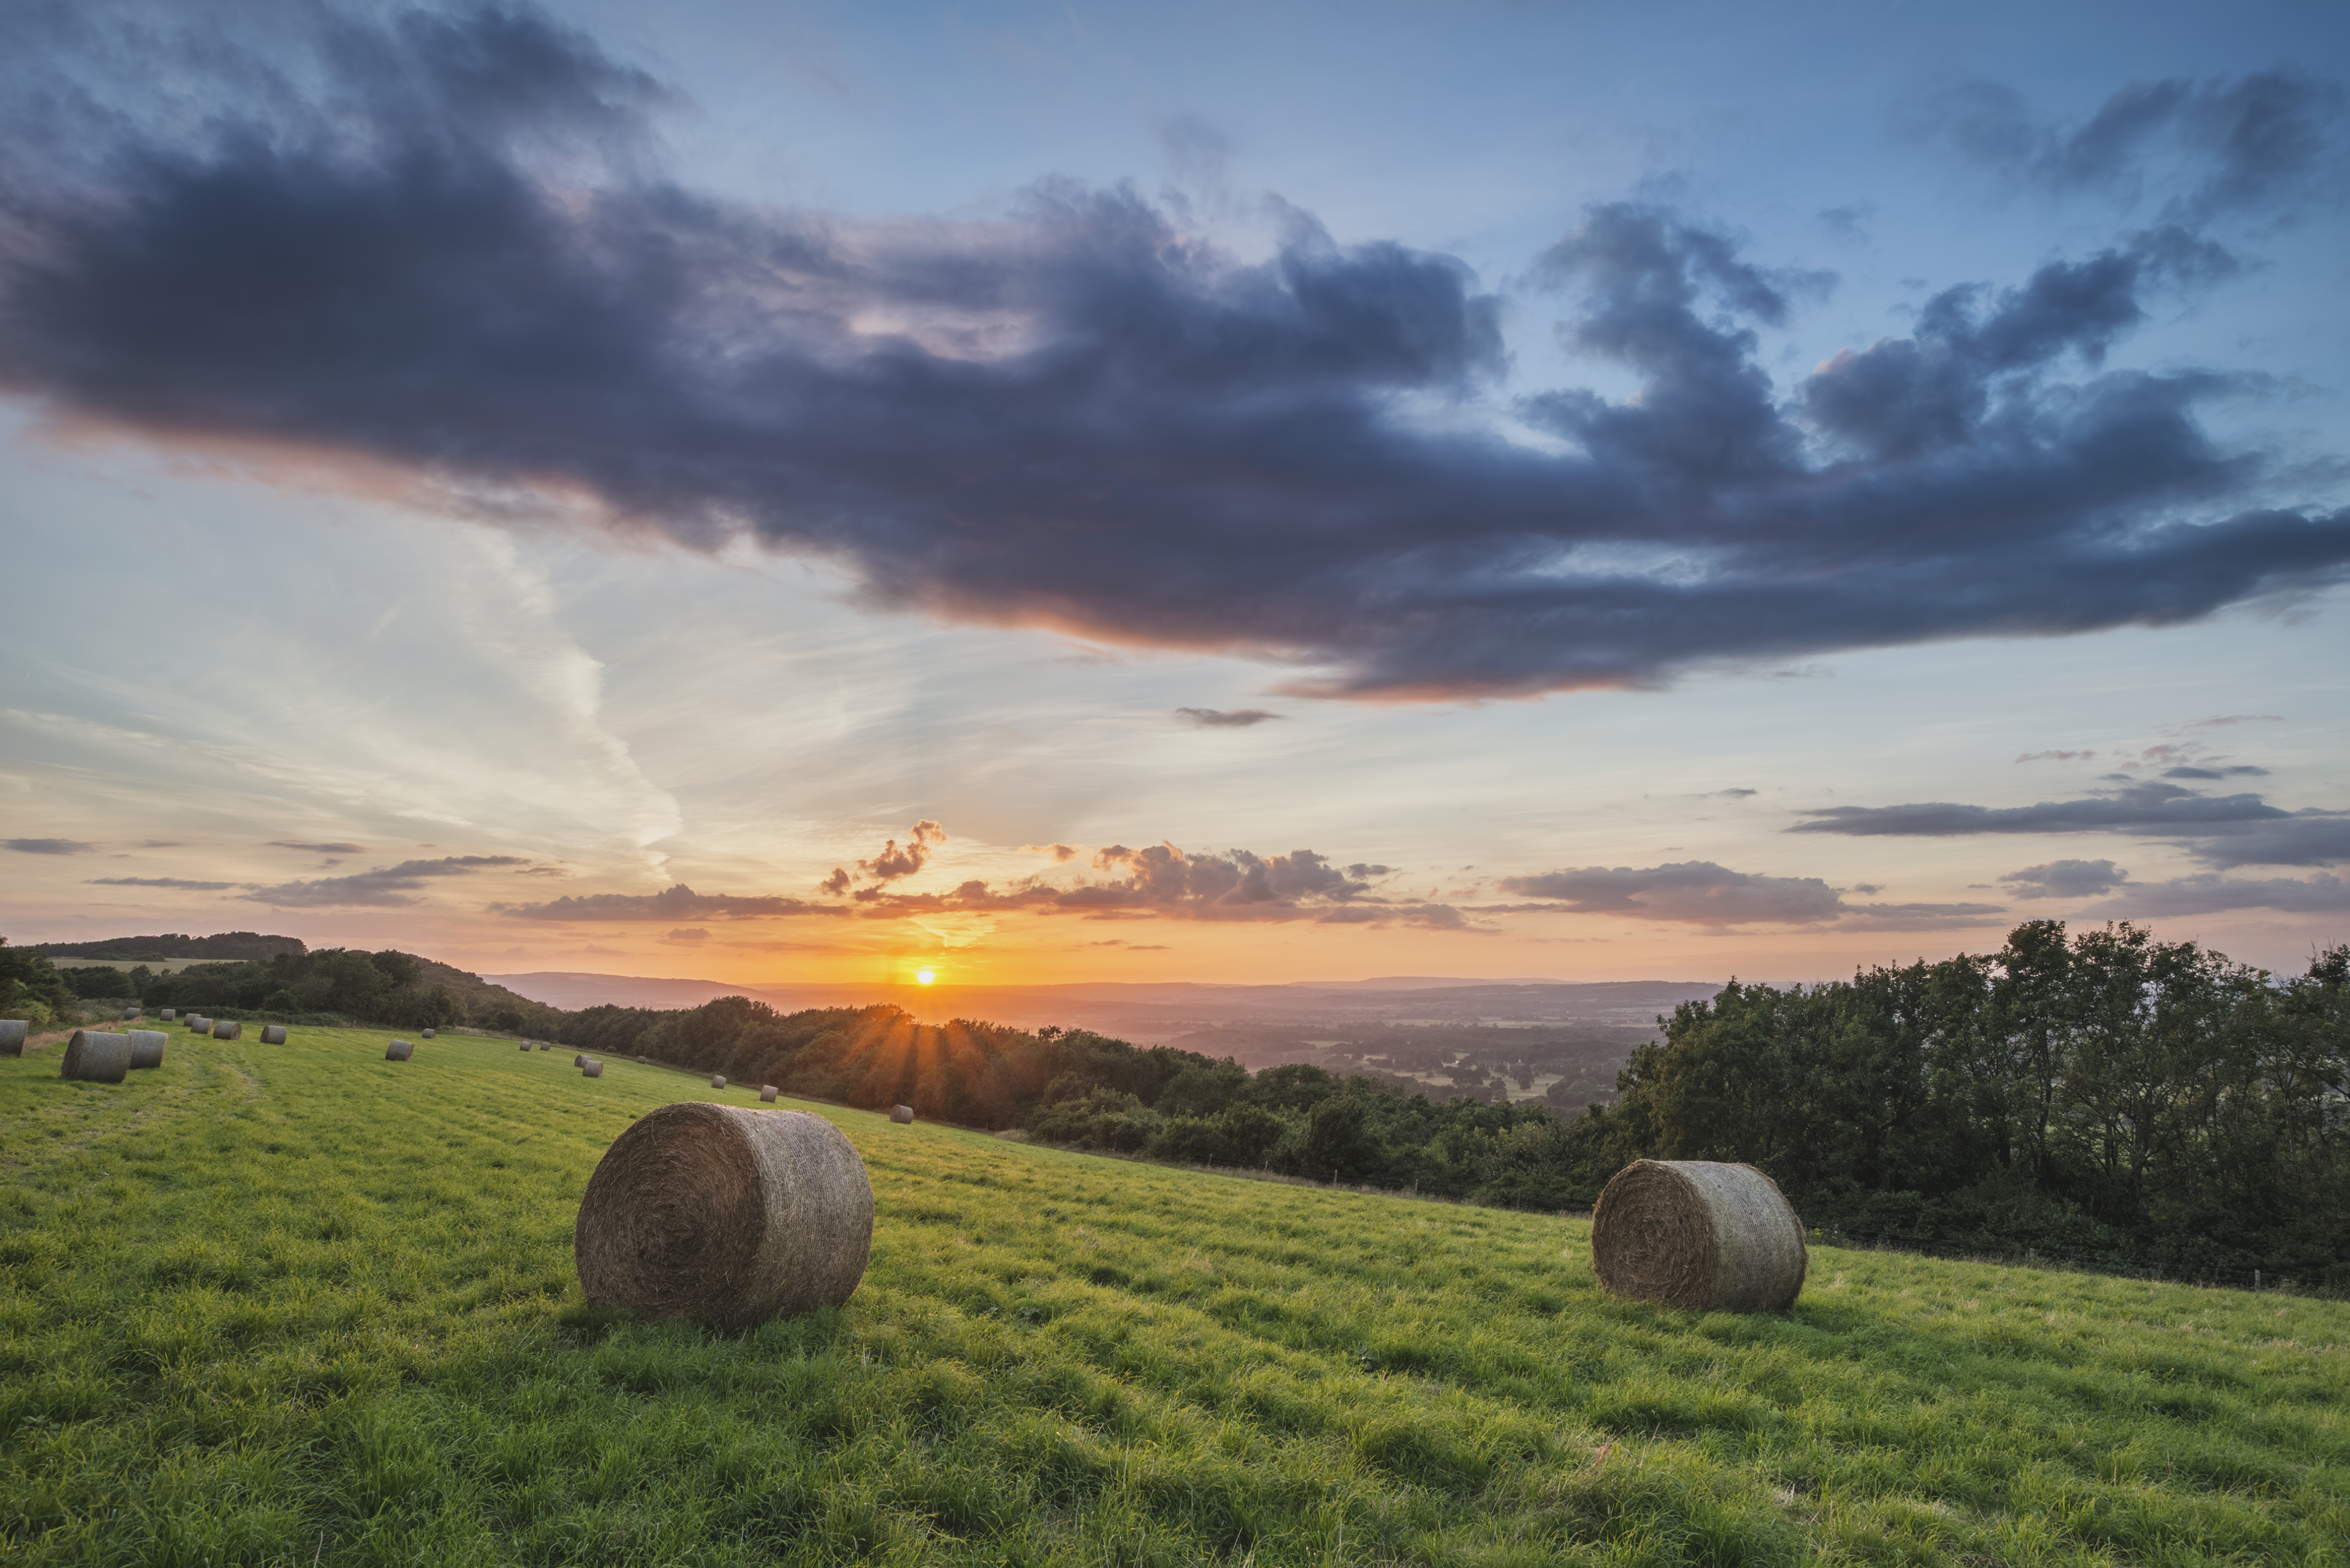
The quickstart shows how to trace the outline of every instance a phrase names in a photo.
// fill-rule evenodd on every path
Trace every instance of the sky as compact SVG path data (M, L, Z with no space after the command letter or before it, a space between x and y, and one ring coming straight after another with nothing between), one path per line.
M0 28L0 920L12 942L244 929L423 952L487 974L550 970L785 981L1331 981L1381 976L1814 980L1998 945L2020 920L2130 921L2282 971L2350 937L2350 20L2330 5L1415 4L1224 5L105 4L12 5Z

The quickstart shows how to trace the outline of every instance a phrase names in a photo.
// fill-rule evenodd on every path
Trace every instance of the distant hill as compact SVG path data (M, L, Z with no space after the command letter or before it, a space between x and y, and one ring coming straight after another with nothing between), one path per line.
M52 957L77 957L127 961L182 959L225 961L265 960L284 954L301 955L308 950L304 940L296 937L237 931L204 936L172 934L126 937L92 940L26 944L26 950Z

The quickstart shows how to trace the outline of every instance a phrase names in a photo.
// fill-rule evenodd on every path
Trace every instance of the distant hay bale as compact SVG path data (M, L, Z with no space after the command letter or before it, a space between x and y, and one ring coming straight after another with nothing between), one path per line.
M547 1051L550 1047L549 1043L542 1042L537 1044L537 1049L542 1052Z
M285 1025L265 1025L262 1030L260 1039L264 1044L284 1044L287 1043L287 1031Z
M874 1203L866 1170L848 1139L827 1119L801 1111L754 1109L682 1101L647 1113L615 1139L590 1177L575 1225L575 1251L581 1283L588 1302L743 1328L775 1314L846 1303L861 1280L870 1251Z
M129 1033L76 1030L70 1038L61 1062L60 1077L68 1080L120 1084L125 1080L131 1060L131 1042Z
M779 1092L777 1086L770 1085L761 1085L759 1098L764 1103L773 1103L777 1099Z
M529 1053L532 1049L532 1043L526 1041L519 1044L518 1049L524 1053Z
M710 1080L710 1086L714 1089L723 1089L728 1082L723 1075L712 1075Z
M1592 1262L1604 1287L1614 1294L1687 1310L1782 1311L1794 1303L1806 1277L1807 1254L1799 1220L1772 1179L1752 1166L1705 1161L1643 1161L1628 1164L1611 1179L1597 1200L1591 1229Z
M21 1057L29 1030L29 1022L23 1020L0 1020L0 1057Z
M589 1078L601 1078L604 1069L604 1064L599 1060L590 1059L582 1065L581 1070L584 1076Z
M407 1062L412 1060L413 1045L410 1041L395 1039L389 1043L385 1055L386 1061Z
M581 1067L585 1065L588 1059L585 1053L575 1054L574 1067Z
M159 1069L163 1062L168 1037L162 1031L137 1030L129 1032L130 1051L129 1067L133 1070Z
M191 1033L208 1033L211 1027L211 1021L199 1014L192 1012L185 1015L187 1027Z
M229 1021L216 1021L211 1031L212 1037L224 1040L241 1040L242 1022Z
M141 1007L134 1005L126 1010L123 1017L128 1021L140 1019L142 1015L143 1011Z
M174 1020L176 1016L175 1009L166 1008L160 1011L160 1016L162 1020L169 1021Z
M648 1057L642 1054L639 1054L634 1057L635 1064L647 1064L648 1061Z
M891 1107L889 1115L893 1123L903 1125L912 1123L916 1116L911 1107L904 1105L896 1105Z
M430 1040L436 1037L436 1030L428 1027L421 1031L421 1038Z

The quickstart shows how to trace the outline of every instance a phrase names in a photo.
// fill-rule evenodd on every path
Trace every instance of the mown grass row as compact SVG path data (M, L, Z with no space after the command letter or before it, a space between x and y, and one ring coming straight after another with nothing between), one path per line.
M731 1335L588 1310L571 1268L570 1221L594 1161L632 1116L675 1098L756 1099L621 1061L588 1082L558 1054L467 1037L421 1044L413 1064L383 1063L383 1032L300 1030L287 1047L174 1038L166 1066L120 1087L60 1083L49 1052L0 1068L0 1556L70 1563L2342 1563L2350 1535L2350 1305L1825 1249L1793 1314L1689 1316L1610 1301L1596 1288L1583 1222L1281 1186L1089 1158L826 1107L867 1158L879 1210L871 1270L848 1308Z

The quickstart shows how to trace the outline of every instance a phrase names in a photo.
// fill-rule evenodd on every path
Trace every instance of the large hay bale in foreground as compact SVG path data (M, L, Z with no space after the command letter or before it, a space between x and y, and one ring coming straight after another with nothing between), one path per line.
M211 1033L213 1038L225 1040L241 1040L242 1026L241 1022L232 1021L217 1021L213 1025Z
M575 1254L587 1300L660 1316L689 1317L740 1328L775 1314L845 1303L859 1283L869 1255L874 1206L866 1169L847 1138L827 1119L806 1113L683 1101L647 1113L615 1139L590 1178L575 1224Z
M773 1103L777 1099L779 1093L777 1086L770 1085L763 1085L758 1096L763 1103Z
M405 1040L394 1039L388 1045L384 1059L389 1061L406 1062L412 1060L413 1044Z
M29 1022L23 1020L0 1020L0 1057L20 1057L29 1033Z
M131 1042L128 1033L78 1030L72 1034L61 1061L60 1078L70 1080L120 1084L125 1080L131 1061Z
M723 1089L726 1085L728 1080L722 1075L712 1075L710 1080L710 1086L714 1089Z
M1808 1260L1800 1222L1772 1179L1752 1166L1706 1161L1643 1161L1629 1164L1611 1179L1597 1200L1591 1229L1592 1259L1602 1283L1613 1294L1689 1310L1783 1310L1794 1303L1804 1283Z
M287 1043L288 1036L286 1027L280 1025L265 1025L262 1030L260 1039L264 1044L284 1044Z
M137 1030L127 1033L130 1043L130 1068L133 1070L159 1069L163 1062L168 1037L162 1031Z
M582 1075L588 1078L600 1078L604 1070L604 1064L599 1060L590 1059L581 1065Z
M889 1113L892 1123L902 1125L910 1124L915 1118L914 1113L911 1107L904 1105L894 1105Z

